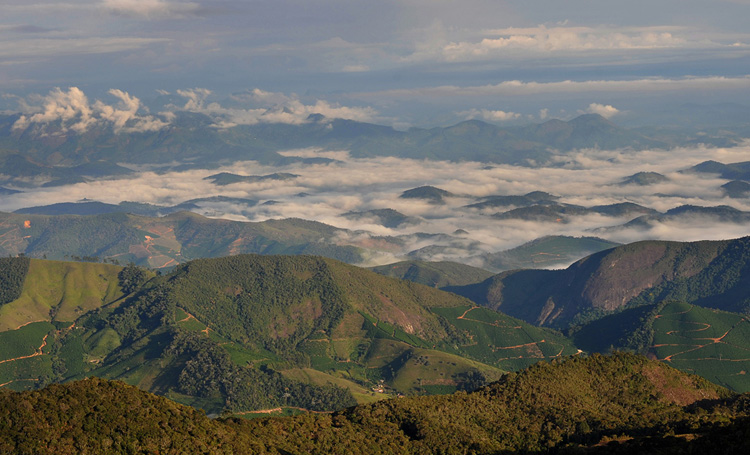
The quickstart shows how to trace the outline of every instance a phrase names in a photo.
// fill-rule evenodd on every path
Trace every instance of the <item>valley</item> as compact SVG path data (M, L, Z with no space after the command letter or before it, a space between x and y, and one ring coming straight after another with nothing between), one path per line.
M750 392L747 320L743 308L750 299L746 286L750 244L744 238L728 241L686 243L670 242L639 242L596 253L560 271L536 270L504 272L473 284L443 286L453 293L435 288L437 282L456 279L458 270L467 274L463 280L483 280L476 270L448 264L409 264L403 281L331 259L314 256L239 255L187 261L165 274L137 266L18 258L5 259L1 279L22 284L0 307L1 382L4 388L22 390L94 376L115 379L216 414L293 413L303 410L326 411L401 395L433 395L473 389L538 363L623 350L643 354L738 392ZM726 277L719 287L698 285L718 274ZM633 288L636 279L651 285ZM257 387L264 387L268 395L258 394ZM610 306L613 296L621 305Z

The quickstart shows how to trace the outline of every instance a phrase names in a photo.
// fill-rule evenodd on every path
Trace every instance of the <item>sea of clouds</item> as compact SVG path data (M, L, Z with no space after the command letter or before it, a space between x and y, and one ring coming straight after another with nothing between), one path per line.
M682 205L710 206L727 205L739 210L750 211L750 199L732 199L725 197L720 187L728 181L712 175L680 172L703 161L714 160L724 163L746 161L750 151L750 143L738 147L720 148L697 147L668 150L624 151L582 150L558 156L554 167L532 168L471 162L452 162L404 159L389 157L354 159L345 151L306 149L281 152L286 156L330 158L334 160L326 164L291 164L281 167L264 166L252 161L238 162L224 168L180 171L139 170L133 175L118 179L106 179L51 188L38 188L3 197L0 201L0 210L8 212L22 208L64 202L92 200L116 204L123 201L135 201L170 207L191 199L219 196L257 200L257 205L221 201L201 203L198 212L206 216L252 222L284 218L299 218L318 221L353 231L345 241L380 236L399 237L404 249L374 258L373 262L381 263L395 260L414 250L433 245L443 246L428 257L433 260L460 260L471 263L476 255L506 250L546 235L597 236L623 243L649 239L687 241L735 238L750 234L750 226L694 217L651 224L649 228L601 229L624 224L635 216L611 217L597 214L577 217L565 223L494 219L491 214L513 208L473 209L465 207L490 195L521 195L534 191L544 191L560 197L559 202L589 207L624 202L636 203L663 212ZM353 219L342 214L388 208L419 219L419 223L390 228L380 225L375 218ZM298 175L293 179L217 185L206 177L221 172L243 175L264 175L281 172ZM424 185L431 185L453 193L441 206L425 200L400 198L401 192ZM669 178L668 182L647 186L621 185L624 178L641 171L658 172ZM467 233L452 236L459 229Z

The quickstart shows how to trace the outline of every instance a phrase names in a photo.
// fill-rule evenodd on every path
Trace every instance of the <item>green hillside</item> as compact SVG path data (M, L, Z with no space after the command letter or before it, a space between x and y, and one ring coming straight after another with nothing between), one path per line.
M430 394L472 389L498 377L504 370L520 368L536 361L577 352L556 333L532 327L485 309L473 308L468 300L427 286L392 278L322 257L241 255L191 261L162 276L131 265L125 268L109 264L31 260L19 298L0 307L0 321L6 329L0 335L0 385L17 389L32 389L49 383L79 379L94 375L119 380L212 412L242 413L267 409L324 411L401 394ZM479 344L497 347L496 353L486 354Z
M508 371L513 371L524 368L541 360L547 360L567 356L581 352L573 345L572 341L558 332L548 329L533 326L523 321L486 308L473 306L469 307L445 308L435 309L436 312L446 317L468 340L457 347L458 351L491 365L496 365Z
M486 267L497 271L518 269L558 267L566 265L583 257L600 251L619 246L619 244L595 237L545 236L511 249L496 253L491 253L484 256Z
M648 355L681 370L699 375L715 383L739 392L750 392L750 379L746 373L750 368L750 325L746 315L706 308L684 302L668 301L655 305L647 305L629 309L597 320L575 330L572 337L577 346L590 352L605 352L617 349L624 349Z
M650 350L657 358L679 369L700 375L715 383L740 392L750 392L750 379L746 376L750 368L750 321L743 315L704 308L686 303L671 303L660 309L653 322L653 343Z
M18 393L0 393L0 451L7 453L243 453L276 454L381 453L421 454L578 453L745 453L750 430L747 396L733 396L725 390L642 357L622 354L611 356L573 357L550 363L543 362L518 373L509 374L494 383L475 392L441 396L399 398L351 408L339 412L270 419L208 419L199 412L118 382L93 379L49 387L43 390Z
M118 273L122 268L114 265L82 262L74 262L31 260L20 293L17 298L0 307L0 331L12 330L29 323L41 321L52 322L71 322L83 315L102 306L114 302L123 296L118 283Z

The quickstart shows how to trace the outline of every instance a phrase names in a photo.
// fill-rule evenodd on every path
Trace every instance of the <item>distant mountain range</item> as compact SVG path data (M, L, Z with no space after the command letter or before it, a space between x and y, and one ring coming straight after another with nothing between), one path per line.
M7 256L21 254L39 258L62 259L89 257L125 264L130 262L154 268L172 267L194 258L226 256L244 253L275 254L315 254L334 258L351 263L363 263L365 249L357 245L356 238L349 243L342 239L348 231L320 223L298 219L276 220L254 223L210 219L190 212L178 212L162 217L152 217L129 214L120 212L94 215L66 215L0 214L0 230L5 240L0 247L0 254ZM116 210L120 206L93 205L85 204L81 208ZM147 211L154 210L153 206L144 206ZM383 239L383 246L389 243L388 239ZM69 206L54 206L65 210Z
M527 166L547 163L554 149L562 152L580 148L621 149L667 148L683 144L689 138L652 139L637 132L619 127L597 114L587 114L569 121L551 120L541 124L522 127L505 128L474 120L443 128L399 130L388 127L339 119L327 119L317 115L301 125L269 124L237 126L227 129L216 129L209 118L197 113L180 112L169 128L157 132L118 134L104 127L94 127L81 134L56 128L55 124L31 125L22 130L12 128L19 115L0 116L0 173L18 186L25 185L24 177L46 177L52 185L84 179L128 174L131 170L117 163L161 165L167 167L201 167L205 168L241 160L255 160L265 164L281 164L297 161L323 162L330 159L284 157L276 151L298 148L316 147L333 150L349 150L354 157L381 156L395 156L406 158L517 164ZM244 179L226 175L212 176L222 185Z

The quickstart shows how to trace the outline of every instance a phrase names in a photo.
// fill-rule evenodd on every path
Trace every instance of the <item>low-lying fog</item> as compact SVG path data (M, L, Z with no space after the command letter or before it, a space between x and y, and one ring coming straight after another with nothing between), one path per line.
M612 217L596 214L577 217L568 222L542 222L494 219L490 215L513 208L471 209L464 207L490 195L521 195L534 191L545 191L561 198L557 202L589 207L630 201L662 212L681 205L712 206L724 205L750 212L750 198L732 199L725 197L720 187L728 181L716 176L678 172L707 160L729 163L749 160L750 143L735 148L697 148L633 152L586 150L559 156L557 167L531 168L470 162L419 161L394 158L353 159L344 151L291 150L282 153L287 156L324 157L336 160L327 164L308 165L296 164L280 167L262 166L253 161L239 162L223 168L162 173L144 170L129 178L101 180L51 188L40 188L2 197L0 211L13 211L21 208L87 199L116 204L122 201L135 201L167 206L198 198L221 196L258 200L259 204L202 203L199 213L212 217L249 221L297 217L381 236L404 236L407 244L402 254L429 245L451 245L453 249L441 249L430 256L431 260L458 259L484 252L502 251L546 235L596 236L623 243L646 239L663 239L684 241L733 238L750 234L750 224L719 223L712 219L690 217L666 222L656 222L647 228L601 229L622 224L637 216ZM389 208L422 221L393 228L384 227L373 220L346 218L343 213ZM217 185L204 178L220 172L247 175L264 175L281 172L296 174L294 179ZM425 200L399 198L403 191L429 184L455 194L439 206ZM660 173L669 178L667 182L650 185L621 184L624 178L643 171ZM443 241L410 235L417 233L451 234L460 229L467 232ZM378 258L379 263L394 258Z

